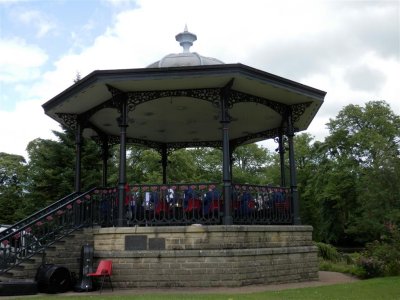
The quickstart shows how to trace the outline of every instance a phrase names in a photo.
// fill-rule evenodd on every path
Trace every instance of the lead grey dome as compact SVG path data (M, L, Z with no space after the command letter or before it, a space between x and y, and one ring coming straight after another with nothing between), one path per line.
M190 66L209 65L213 65L224 64L223 62L215 58L209 57L205 57L195 52L190 52L190 48L197 39L196 35L188 31L187 27L186 25L184 31L180 33L175 36L176 39L180 44L183 48L183 52L175 54L176 53L169 54L164 57L160 60L153 63L148 66L148 68L156 68L173 67Z

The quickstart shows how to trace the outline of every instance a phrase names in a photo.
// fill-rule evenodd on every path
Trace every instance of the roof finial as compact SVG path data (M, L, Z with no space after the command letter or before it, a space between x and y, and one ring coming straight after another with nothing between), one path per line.
M194 44L192 43L197 40L197 36L194 34L189 32L186 23L185 25L184 32L180 33L177 35L176 36L176 41L178 41L183 48L183 53L187 53L191 52L189 51L190 47Z

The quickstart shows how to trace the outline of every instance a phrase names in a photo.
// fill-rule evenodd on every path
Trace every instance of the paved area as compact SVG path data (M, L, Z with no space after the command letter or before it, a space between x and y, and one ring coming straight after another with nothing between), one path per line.
M319 271L319 280L303 282L282 284L260 285L255 285L232 288L223 287L211 288L160 288L158 289L154 288L126 289L115 289L113 291L107 287L102 292L103 295L131 295L154 294L169 294L167 293L176 294L232 294L251 293L267 291L276 291L280 290L291 289L329 285L354 282L360 280L351 276L335 272ZM75 297L76 295L82 296L95 296L99 294L99 291L94 291L90 292L84 292L80 293L74 292L69 292L55 295ZM24 296L1 297L1 300L10 299L39 299L48 294L36 294L38 295Z
M165 289L167 288L157 289L152 288L142 289L132 289L120 290L114 289L113 293L111 289L105 288L102 293L104 295L132 295L156 293L165 294L169 293L178 294L192 294L196 293L203 294L216 294L223 293L232 294L249 293L267 291L273 291L299 288L320 286L354 282L360 280L351 276L335 272L319 271L319 280L313 281L295 283L264 285L256 285L233 288L220 287L214 288L173 288ZM84 292L82 293L70 292L59 294L65 296L88 295L95 295L99 293L99 291L94 291L88 293ZM31 296L33 299L38 296Z

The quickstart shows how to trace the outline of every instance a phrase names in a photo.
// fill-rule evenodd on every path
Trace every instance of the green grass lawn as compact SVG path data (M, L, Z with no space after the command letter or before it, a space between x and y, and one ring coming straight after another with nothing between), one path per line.
M115 295L100 295L98 291L89 296L79 296L79 292L72 296L54 295L45 295L24 297L32 299L43 299L50 300L55 299L59 300L64 299L94 299L98 300L105 299L111 299L154 300L169 300L173 299L180 300L247 300L263 299L267 300L286 299L306 300L320 299L327 300L342 299L373 300L384 299L393 300L400 299L400 277L388 277L384 278L379 278L360 281L348 284L342 284L326 286L287 290L281 291L271 291L258 293L242 294L175 294L171 293L165 294L125 295L120 295L115 291Z

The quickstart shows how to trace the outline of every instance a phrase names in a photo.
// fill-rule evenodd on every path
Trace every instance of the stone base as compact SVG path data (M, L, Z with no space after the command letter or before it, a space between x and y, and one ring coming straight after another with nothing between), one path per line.
M312 226L245 226L241 225L225 226L193 226L159 227L100 228L93 230L94 245L96 265L100 259L111 259L113 263L113 271L112 280L114 285L121 288L150 287L215 287L220 286L233 287L256 284L282 283L314 280L318 279L318 268L317 249L312 242Z

